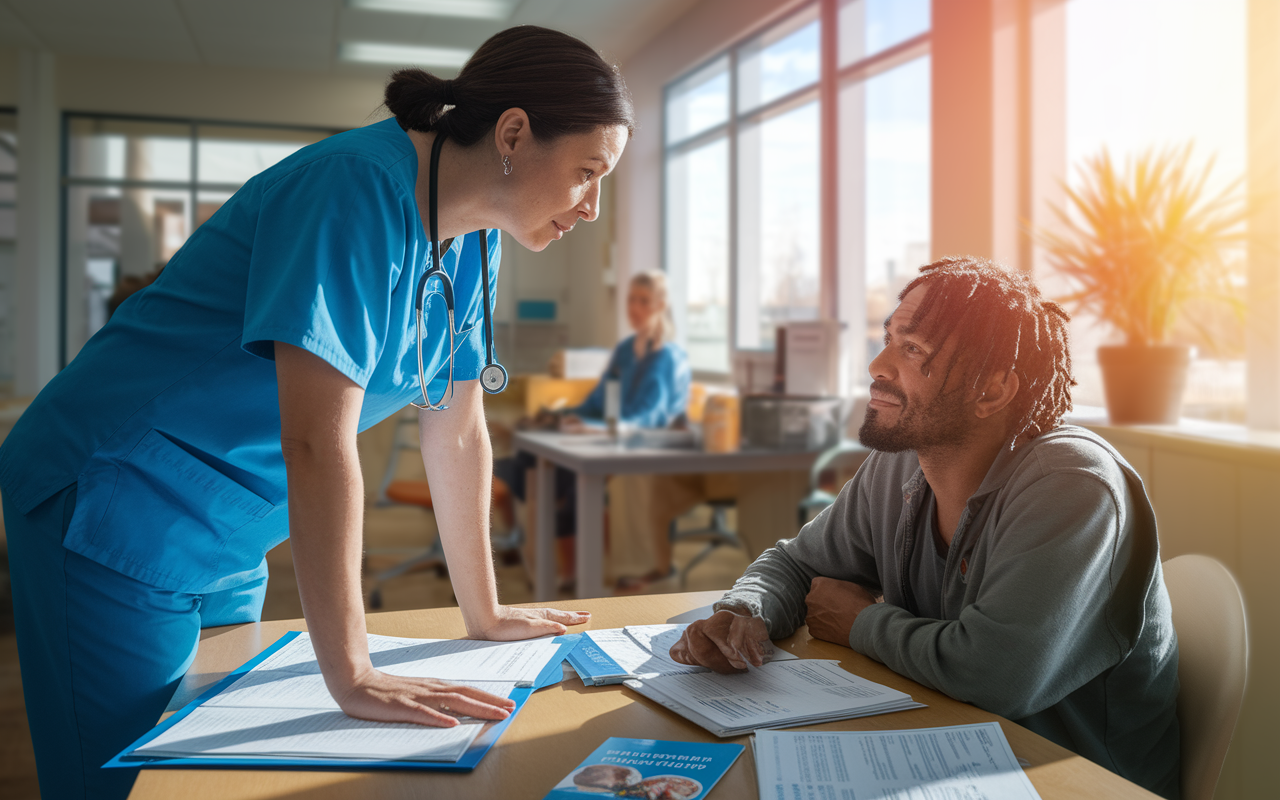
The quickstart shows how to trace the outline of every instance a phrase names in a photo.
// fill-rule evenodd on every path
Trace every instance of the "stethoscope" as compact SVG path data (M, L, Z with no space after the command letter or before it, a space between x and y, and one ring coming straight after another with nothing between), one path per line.
M433 258L432 267L423 273L418 283L415 300L418 370L420 386L425 404L412 403L416 408L440 411L449 408L444 403L452 400L454 383L455 319L454 293L451 279L442 267L438 230L438 166L445 135L437 132L430 157L429 198L428 214ZM446 304L449 339L449 371L446 391L436 404L429 399L423 359L424 317L424 301L427 283L431 278L438 278L441 289L436 293L442 296ZM508 375L504 367L496 361L494 354L492 324L490 309L490 278L487 229L480 229L479 236L483 291L483 328L486 350L486 364L480 375L480 383L486 393L495 394L504 390L508 382Z

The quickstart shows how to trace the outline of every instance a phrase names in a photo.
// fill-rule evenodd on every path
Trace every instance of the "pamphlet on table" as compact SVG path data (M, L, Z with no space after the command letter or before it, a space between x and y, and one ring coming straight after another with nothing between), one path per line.
M1041 800L1015 757L998 722L907 730L854 732L758 730L753 740L760 798L894 797L961 798L968 800Z
M742 753L743 747L739 745L618 738L608 739L554 787L543 800L585 800L589 798L635 798L639 800L702 800Z

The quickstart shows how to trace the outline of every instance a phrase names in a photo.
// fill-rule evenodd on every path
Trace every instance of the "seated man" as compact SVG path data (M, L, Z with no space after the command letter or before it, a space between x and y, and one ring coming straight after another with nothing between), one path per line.
M833 504L792 538L763 553L717 605L712 618L692 624L670 653L675 660L727 672L761 664L764 640L786 637L806 623L812 636L848 646L927 686L1006 717L1169 799L1179 796L1178 651L1160 565L1154 514L1137 474L1109 444L1085 429L1062 425L1073 383L1067 337L1067 316L1056 304L1043 301L1032 279L972 258L948 258L923 268L885 324L885 348L870 365L872 399L859 439L874 451Z

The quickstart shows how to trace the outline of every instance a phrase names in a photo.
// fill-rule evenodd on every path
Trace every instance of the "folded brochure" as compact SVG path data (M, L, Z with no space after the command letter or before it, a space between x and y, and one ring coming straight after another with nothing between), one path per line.
M543 800L584 800L588 797L605 798L610 796L643 800L702 800L742 753L743 746L735 744L700 743L611 737L605 741L547 794Z

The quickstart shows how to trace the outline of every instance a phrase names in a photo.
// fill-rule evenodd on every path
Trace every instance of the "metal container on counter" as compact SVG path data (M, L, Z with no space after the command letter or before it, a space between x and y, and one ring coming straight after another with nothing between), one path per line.
M742 399L742 447L793 450L819 450L832 446L838 442L847 402L837 397L792 396L771 394L748 395Z

